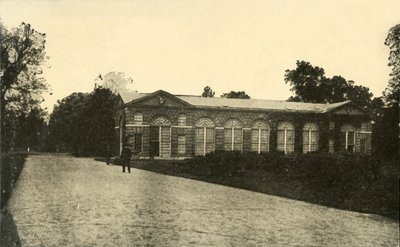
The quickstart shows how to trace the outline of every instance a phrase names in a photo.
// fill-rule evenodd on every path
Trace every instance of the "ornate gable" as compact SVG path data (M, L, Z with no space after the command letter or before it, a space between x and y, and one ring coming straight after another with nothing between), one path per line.
M332 114L341 115L365 115L365 112L358 107L353 104L347 104L343 106L336 109L332 110Z
M184 101L169 93L162 90L160 90L153 93L137 99L130 102L125 105L134 105L137 107L142 106L158 107L179 108L192 106L190 104L185 101Z

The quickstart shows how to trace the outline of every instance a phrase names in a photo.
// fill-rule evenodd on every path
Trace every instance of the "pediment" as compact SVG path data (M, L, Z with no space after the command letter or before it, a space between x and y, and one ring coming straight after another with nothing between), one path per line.
M132 101L126 104L129 105L135 105L137 108L138 106L145 107L162 107L175 108L179 108L191 106L190 104L165 91L160 90L155 92L138 99Z
M342 106L336 109L332 110L332 114L341 115L365 115L365 112L358 107L353 104L349 104Z

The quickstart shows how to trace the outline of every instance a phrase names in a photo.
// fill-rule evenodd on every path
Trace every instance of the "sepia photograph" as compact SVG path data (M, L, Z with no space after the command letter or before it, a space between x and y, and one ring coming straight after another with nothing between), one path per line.
M122 246L307 246L358 246L399 247L400 65L400 1L396 0L36 0L0 0L0 79L1 87L0 110L0 195L1 203L0 226L0 247Z

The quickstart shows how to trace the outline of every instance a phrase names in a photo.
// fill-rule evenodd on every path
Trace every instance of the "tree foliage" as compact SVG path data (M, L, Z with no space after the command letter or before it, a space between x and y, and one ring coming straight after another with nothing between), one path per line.
M211 98L215 96L215 92L212 92L214 91L210 88L212 87L206 86L206 88L205 86L202 94L202 97L209 97Z
M48 86L45 80L42 76L42 71L41 67L48 59L45 52L45 43L46 35L33 29L30 24L23 23L18 27L8 30L0 20L0 82L1 86L0 101L2 150L14 149L32 147L39 149L39 141L44 135L40 136L41 132L45 133L44 128L45 128L44 117L45 112L41 109L40 104L43 100L42 93L48 90Z
M58 102L50 116L49 126L50 134L50 141L57 151L67 151L79 155L105 155L109 148L115 146L114 114L116 113L117 96L108 89L98 86L90 94L80 93L74 93L70 95Z
M53 111L50 115L49 126L49 138L50 144L56 149L53 151L69 151L77 153L80 151L85 144L85 134L90 127L84 117L87 111L87 102L89 99L89 95L84 93L72 93L72 94L58 101L58 105L55 105Z
M230 91L229 93L225 93L220 96L223 98L229 98L246 99L250 99L250 96L248 95L243 91Z
M14 28L10 31L6 29L4 25L0 21L0 39L1 47L0 52L1 98L3 104L3 108L10 107L27 111L37 106L42 100L41 94L49 88L44 79L41 75L42 71L41 67L47 59L45 49L46 35L33 29L30 24L22 23L19 27Z
M389 57L389 61L388 65L393 68L390 74L391 77L389 81L388 86L383 93L386 101L390 103L399 102L400 100L400 24L398 24L391 28L385 41L385 45L389 46L390 52Z
M288 101L294 101L316 103L333 103L346 100L350 100L365 109L369 108L372 102L373 95L369 90L369 88L359 85L355 85L353 81L347 80L340 76L334 76L331 78L326 77L324 69L320 67L311 65L309 62L303 61L297 61L296 64L297 65L296 69L290 70L286 70L284 79L285 83L289 83L291 87L291 91L296 95L290 97Z

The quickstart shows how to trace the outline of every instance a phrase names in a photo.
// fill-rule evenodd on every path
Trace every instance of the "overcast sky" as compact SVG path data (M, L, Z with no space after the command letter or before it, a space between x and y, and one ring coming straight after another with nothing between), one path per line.
M50 67L45 69L44 75L53 90L53 96L46 94L44 106L51 110L56 101L74 92L88 92L92 90L96 76L112 71L120 71L133 78L134 88L140 92L152 92L161 88L174 94L201 94L205 85L209 85L218 96L231 90L245 90L252 98L271 99L286 99L292 94L283 79L285 70L295 68L295 60L305 60L316 66L324 67L327 76L340 75L359 84L369 87L375 96L380 96L387 84L390 70L387 66L388 48L383 44L389 28L400 22L400 1L368 0L266 0L259 1L207 0L186 1L182 0L93 1L46 0L0 0L0 17L3 23L10 28L26 22L47 35L46 49Z

